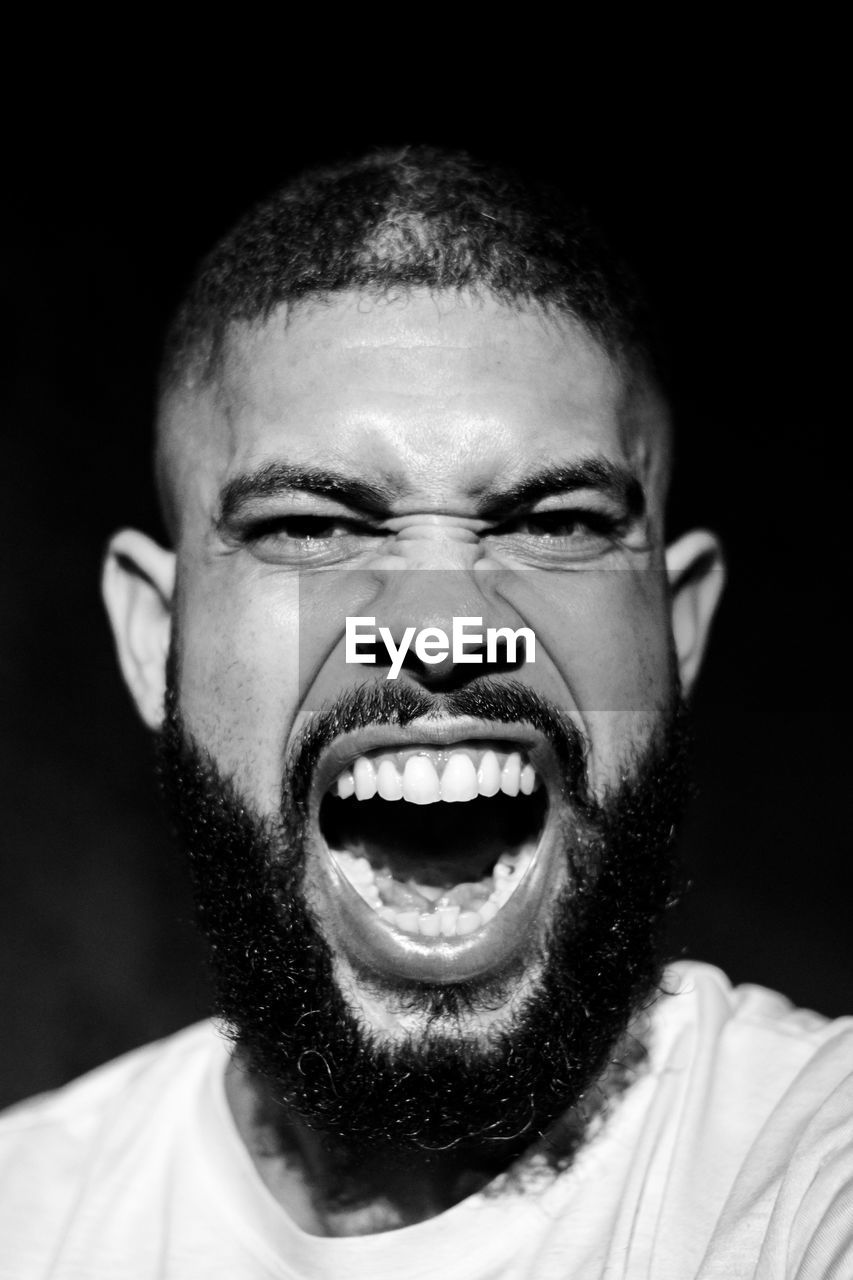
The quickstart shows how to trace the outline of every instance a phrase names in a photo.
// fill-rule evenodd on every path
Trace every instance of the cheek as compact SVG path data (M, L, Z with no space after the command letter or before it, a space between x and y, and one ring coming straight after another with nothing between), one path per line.
M612 783L635 751L645 745L672 697L674 672L670 630L667 581L664 570L618 568L587 570L547 575L548 599L527 605L528 618L538 612L537 639L570 699L584 723L592 745L592 776L597 787Z
M203 572L185 574L179 585L176 609L180 704L185 723L198 742L212 753L218 764L265 812L278 806L285 745L298 707L299 594L296 580L257 571L241 576L232 560Z
M236 558L183 571L178 585L176 611L182 716L196 740L213 753L222 771L235 777L246 793L268 809L279 804L282 768L290 736L303 715L328 707L343 690L373 677L376 668L345 664L345 617L382 612L382 579L369 571L285 571L256 563L247 567Z

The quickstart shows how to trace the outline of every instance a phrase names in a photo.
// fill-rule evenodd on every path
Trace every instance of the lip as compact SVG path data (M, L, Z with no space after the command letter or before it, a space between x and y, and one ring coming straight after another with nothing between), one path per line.
M314 905L332 949L343 952L355 966L395 979L425 982L458 983L500 972L541 939L550 915L547 909L566 874L564 860L557 855L558 809L562 787L554 754L546 738L529 725L460 718L441 720L416 720L404 728L385 725L370 726L339 737L325 749L316 767L309 800L309 819L317 854L312 878ZM397 750L418 745L445 748L474 741L500 742L524 751L544 783L549 804L533 856L521 882L496 916L469 935L434 938L405 933L381 918L363 899L341 870L320 831L319 808L327 790L338 774L360 755L376 750Z

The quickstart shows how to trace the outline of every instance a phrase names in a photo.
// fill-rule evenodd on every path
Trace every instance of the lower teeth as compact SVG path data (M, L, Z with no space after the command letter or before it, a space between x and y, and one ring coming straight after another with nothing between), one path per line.
M367 858L339 850L334 856L342 872L367 904L386 922L409 934L430 937L463 936L474 932L494 918L514 892L532 858L532 851L526 850L517 854L501 854L490 876L475 884L458 885L446 891L434 886L400 885L387 870L376 874Z

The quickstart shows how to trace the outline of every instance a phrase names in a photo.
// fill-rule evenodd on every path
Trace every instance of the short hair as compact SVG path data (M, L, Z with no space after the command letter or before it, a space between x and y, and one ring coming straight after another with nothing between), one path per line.
M636 277L585 212L559 189L474 160L465 154L418 146L376 151L361 158L304 172L249 212L203 261L169 329L160 374L161 398L176 387L190 371L209 380L216 372L226 336L233 325L267 320L279 306L351 291L382 296L414 289L486 292L511 305L537 304L578 319L612 357L625 361L635 374L661 385L661 352L651 314Z

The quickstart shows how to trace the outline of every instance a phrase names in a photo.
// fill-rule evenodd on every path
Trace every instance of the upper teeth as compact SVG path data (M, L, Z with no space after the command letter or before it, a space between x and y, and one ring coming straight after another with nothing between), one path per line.
M360 757L339 775L331 789L340 797L367 800L377 795L386 800L403 800L417 804L469 801L479 796L493 796L499 791L509 796L530 795L537 784L537 774L529 762L523 762L519 752L509 752L502 761L494 750L484 750L478 764L469 751L451 750L440 773L437 758L422 752L408 755L401 770L394 753Z

